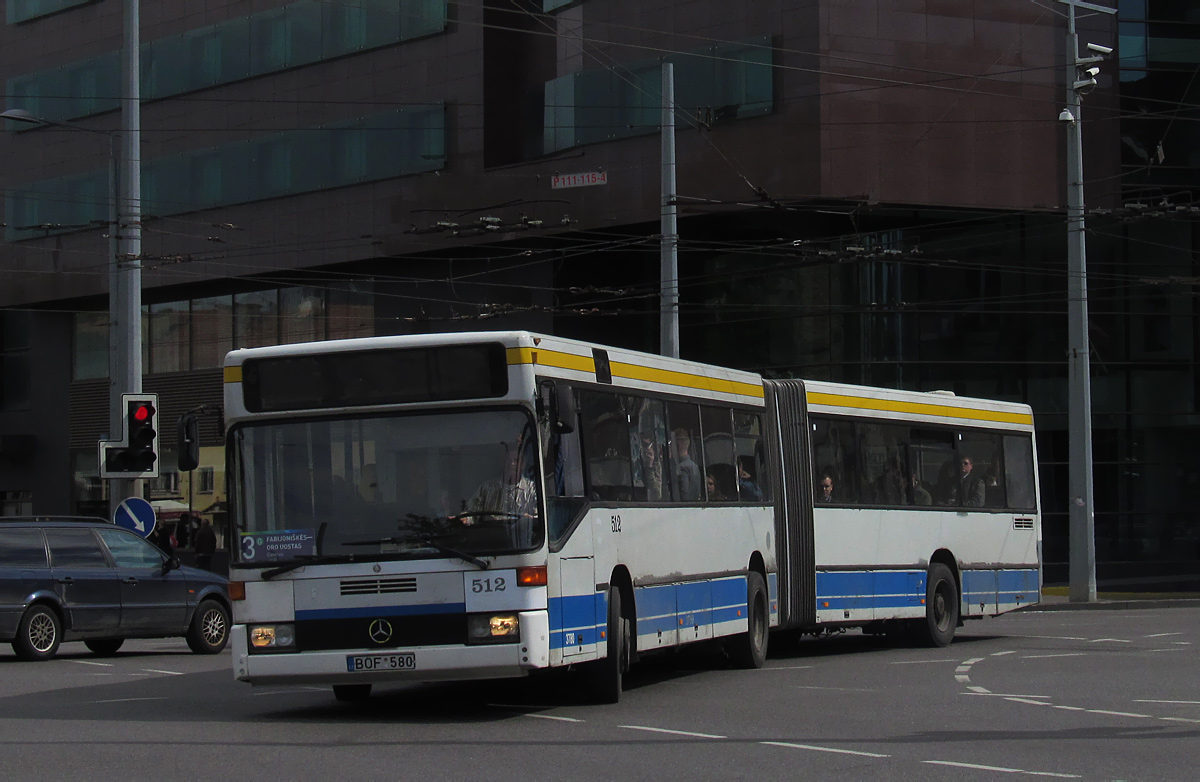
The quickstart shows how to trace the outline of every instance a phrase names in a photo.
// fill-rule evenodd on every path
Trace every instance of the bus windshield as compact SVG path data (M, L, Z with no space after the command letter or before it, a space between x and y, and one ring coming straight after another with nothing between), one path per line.
M536 550L544 541L533 418L521 410L490 410L474 412L397 415L345 419L277 420L239 427L231 433L232 496L236 543L231 547L236 564L265 566L311 559L381 559L467 555L468 562L484 555Z

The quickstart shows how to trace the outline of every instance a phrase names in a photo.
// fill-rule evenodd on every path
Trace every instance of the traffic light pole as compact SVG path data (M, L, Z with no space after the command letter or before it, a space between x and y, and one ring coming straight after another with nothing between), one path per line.
M141 269L141 199L140 122L140 0L124 0L124 38L122 56L123 85L122 94L122 152L117 176L116 219L116 246L110 276L110 348L112 352L110 379L110 436L115 436L122 424L117 418L121 413L121 394L136 394L142 391ZM112 479L110 483L110 511L114 512L123 499L141 494L141 483L135 479Z

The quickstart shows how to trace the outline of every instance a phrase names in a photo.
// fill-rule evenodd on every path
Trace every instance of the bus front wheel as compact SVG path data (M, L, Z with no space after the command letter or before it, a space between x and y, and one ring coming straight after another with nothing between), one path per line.
M762 576L752 570L747 577L747 593L748 627L746 633L737 635L730 640L727 649L734 663L740 667L751 669L761 668L766 661L770 620L766 589Z
M916 620L921 640L931 647L946 647L952 642L959 619L959 599L957 586L953 575L948 567L939 563L935 563L930 566L927 577L926 617L924 621Z
M615 586L610 586L608 594L607 647L607 657L587 664L588 688L594 700L600 703L619 703L623 686L623 673L629 668L629 622L627 617L623 615L620 590Z

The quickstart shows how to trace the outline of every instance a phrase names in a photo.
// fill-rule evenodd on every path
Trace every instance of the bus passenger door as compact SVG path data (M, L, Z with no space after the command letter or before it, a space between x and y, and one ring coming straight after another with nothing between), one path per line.
M563 661L596 650L599 639L598 614L596 607L596 586L593 557L580 558L563 558L559 560L559 589L562 621L561 628Z

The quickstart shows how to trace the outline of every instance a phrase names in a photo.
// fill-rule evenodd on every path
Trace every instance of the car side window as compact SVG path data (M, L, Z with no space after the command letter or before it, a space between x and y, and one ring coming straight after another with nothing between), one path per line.
M46 549L40 529L24 528L26 529L0 529L0 568L47 568Z
M160 551L138 536L116 529L104 529L99 531L117 567L124 568L148 568L161 567L164 558Z
M45 532L51 555L52 566L56 568L70 567L89 568L107 568L108 564L99 542L92 533L92 529L80 528L47 528Z

